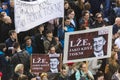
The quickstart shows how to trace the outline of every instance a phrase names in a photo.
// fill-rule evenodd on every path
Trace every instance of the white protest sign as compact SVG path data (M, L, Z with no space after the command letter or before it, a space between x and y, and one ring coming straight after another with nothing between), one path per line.
M88 60L89 61L91 59L100 59L107 58L111 56L111 52L112 38L112 26L107 26L105 27L99 28L86 30L80 31L71 32L67 32L65 33L65 37L64 52L63 63L76 62L84 61Z

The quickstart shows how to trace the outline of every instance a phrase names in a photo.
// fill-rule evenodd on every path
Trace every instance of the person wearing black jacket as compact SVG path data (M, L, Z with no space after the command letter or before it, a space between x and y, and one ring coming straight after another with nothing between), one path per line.
M11 59L11 64L13 65L13 69L14 69L16 65L21 63L22 64L24 65L24 73L27 74L29 73L30 67L30 57L27 51L23 50L20 49L20 46L18 42L16 42L13 44L14 50L15 48L16 53L14 53Z
M44 43L45 37L43 31L44 33L44 25L42 24L38 26L39 33L35 35L34 40L35 38L35 43L37 50L36 48L36 53L39 53L42 54L40 53L44 54L45 53L44 46L43 41Z

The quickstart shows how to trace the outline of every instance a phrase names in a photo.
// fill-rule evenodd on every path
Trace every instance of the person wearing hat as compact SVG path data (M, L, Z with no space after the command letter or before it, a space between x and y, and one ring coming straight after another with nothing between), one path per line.
M69 62L68 64L67 62L68 70L68 76L70 76L75 72L73 68L74 68L73 64L75 64L73 62Z

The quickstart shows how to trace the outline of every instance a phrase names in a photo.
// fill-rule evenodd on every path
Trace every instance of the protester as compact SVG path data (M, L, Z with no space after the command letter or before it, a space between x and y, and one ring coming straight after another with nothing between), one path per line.
M70 24L75 28L78 26L76 26L75 13L73 9L69 9L68 11L67 9L67 16L70 20Z
M70 19L69 17L65 17L64 22L65 22L64 26L65 24L64 30L67 32L71 32L75 31L75 27L71 24Z
M25 75L20 75L18 78L18 80L28 80L28 77Z
M48 74L44 72L40 74L42 75L40 76L41 78L41 80L48 80Z
M118 34L118 38L115 39L115 42L114 45L115 43L118 47L120 51L120 30L116 33Z
M10 30L9 33L9 37L5 42L7 50L6 55L7 56L11 57L13 55L14 51L13 44L18 41L17 34L15 30Z
M29 54L29 55L33 55L31 54L36 53L36 46L33 44L32 39L30 36L26 36L24 40L25 42L25 44L23 44L23 49L27 51Z
M5 43L0 43L0 73L1 71L3 75L1 79L4 80L8 78L6 78L7 74L7 59L6 61L7 57L5 59L5 52L6 48Z
M111 80L119 80L120 78L119 74L120 76L120 66L117 70L112 76Z
M79 30L84 30L92 28L92 25L93 21L90 17L90 12L88 10L84 10L83 12L82 10L82 16L79 20Z
M45 38L44 29L44 24L42 24L38 26L38 30L39 32L34 36L36 48L36 52L42 54L46 53L45 52L44 43Z
M104 77L104 73L102 71L98 71L96 74L96 80L105 80Z
M103 27L107 26L107 24L103 19L103 17L101 13L96 13L95 18L95 22L93 22L93 28Z
M67 16L67 10L70 9L70 6L68 1L65 1L64 4L64 16Z
M46 34L46 39L44 41L44 45L45 53L48 53L49 49L51 46L55 46L56 48L57 44L54 38L52 31L47 31Z
M120 17L118 17L115 19L115 23L113 25L113 39L116 39L118 36L117 32L118 32L120 25Z
M88 63L88 68L91 72L93 75L95 79L96 80L96 74L97 76L96 72L97 73L99 68L100 68L102 64L102 60L94 59L92 61L91 59Z
M61 69L60 75L59 76L57 80L70 80L69 75L68 77L66 66L63 65Z
M15 42L13 46L16 52L17 53L14 53L11 59L11 62L13 66L13 70L14 69L16 65L22 63L24 66L24 72L26 75L29 74L30 66L30 57L27 51L23 50L22 51L18 42L16 42L16 44Z
M22 64L17 64L14 71L13 80L18 80L18 79L22 74L23 76L24 70L24 65Z
M87 79L94 80L94 78L92 74L88 69L87 64L84 62L82 63L81 64L75 75L76 79L77 80L87 80L85 79L89 80Z
M119 67L118 61L117 63L118 57L117 52L112 52L111 54L111 58L109 60L108 65L108 69L105 75L106 75L105 78L107 80L111 80L112 75L116 72Z

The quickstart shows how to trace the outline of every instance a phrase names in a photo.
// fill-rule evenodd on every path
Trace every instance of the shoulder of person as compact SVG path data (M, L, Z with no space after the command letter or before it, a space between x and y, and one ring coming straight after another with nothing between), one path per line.
M10 38L9 38L5 40L5 43L8 43L10 40Z
M116 77L116 73L114 73L111 78L111 80L119 80L117 76Z

